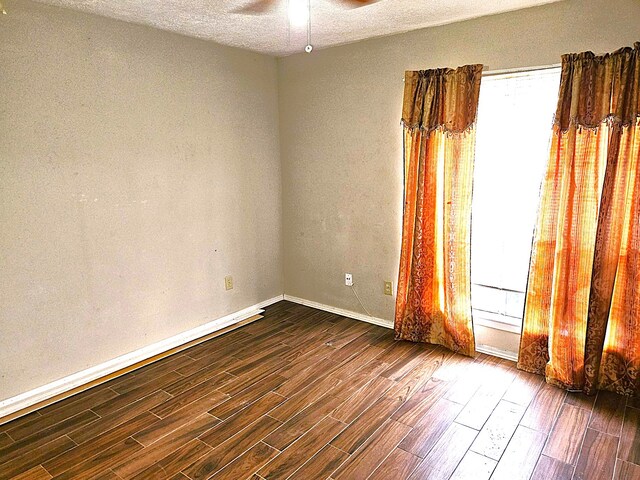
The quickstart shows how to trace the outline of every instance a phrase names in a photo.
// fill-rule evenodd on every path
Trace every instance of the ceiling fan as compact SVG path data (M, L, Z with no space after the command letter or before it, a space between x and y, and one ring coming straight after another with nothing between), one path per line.
M235 10L236 13L257 14L261 14L266 13L274 8L281 0L253 0L244 6ZM374 3L379 0L331 0L335 2L351 8L356 8L368 5ZM306 0L303 3L307 4Z
M310 22L311 4L311 0L288 0L288 4L289 20L291 25L301 27L306 25L307 31L307 44L304 51L310 54L313 48L310 42L310 33L311 27ZM276 8L279 3L287 0L252 0L243 6L234 10L234 13L249 15L260 15L267 14ZM348 8L358 8L375 3L379 0L329 0L342 5Z

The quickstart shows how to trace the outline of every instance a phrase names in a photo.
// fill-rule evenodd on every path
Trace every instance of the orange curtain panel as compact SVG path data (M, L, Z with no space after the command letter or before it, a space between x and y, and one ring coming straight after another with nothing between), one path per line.
M405 197L400 267L395 318L395 339L439 344L462 354L475 355L475 345L472 324L470 294L470 231L476 120L482 65L468 65L454 69L443 69L406 72L402 118L404 139L405 183Z
M563 56L561 82L548 165L541 193L541 200L532 252L518 365L520 369L546 375L548 382L570 389L592 393L599 388L630 395L640 393L640 43L631 48L625 48L603 56L597 56L590 52Z

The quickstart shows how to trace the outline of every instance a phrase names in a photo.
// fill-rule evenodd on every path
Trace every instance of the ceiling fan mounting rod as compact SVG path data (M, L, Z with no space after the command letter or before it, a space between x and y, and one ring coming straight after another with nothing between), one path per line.
M311 0L307 0L307 44L305 47L305 52L310 54L313 49L310 39L311 31L311 11L310 4Z

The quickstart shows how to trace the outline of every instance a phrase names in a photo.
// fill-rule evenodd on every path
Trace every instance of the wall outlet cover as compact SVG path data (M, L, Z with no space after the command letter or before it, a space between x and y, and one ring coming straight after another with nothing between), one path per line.
M353 285L353 281L352 274L350 273L345 273L345 285L347 286L351 286Z
M233 280L232 276L228 275L230 276L225 276L225 280L224 278L225 284L225 288L226 290L230 290L233 289Z
M393 294L393 282L389 281L385 281L384 284L384 294L392 296Z

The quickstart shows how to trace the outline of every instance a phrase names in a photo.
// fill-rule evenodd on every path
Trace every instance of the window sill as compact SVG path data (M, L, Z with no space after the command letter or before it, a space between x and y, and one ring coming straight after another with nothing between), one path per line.
M479 311L473 310L472 313L474 325L477 325L521 335L521 325L517 325L513 323L505 322L502 316L498 315L493 315L489 312Z

